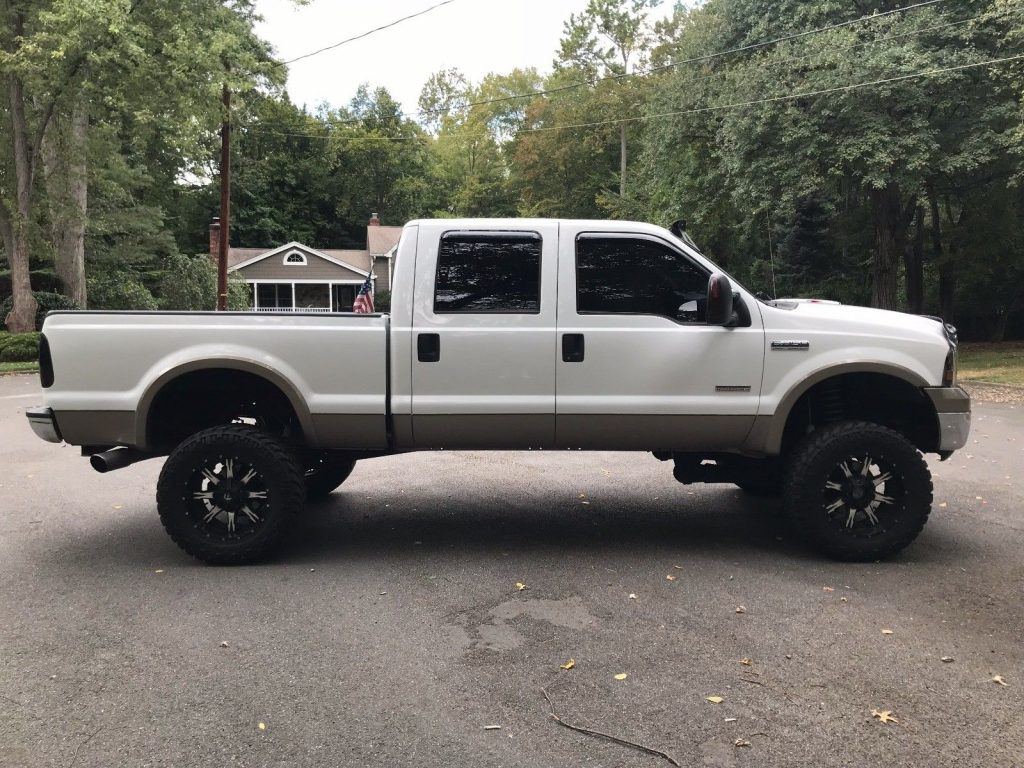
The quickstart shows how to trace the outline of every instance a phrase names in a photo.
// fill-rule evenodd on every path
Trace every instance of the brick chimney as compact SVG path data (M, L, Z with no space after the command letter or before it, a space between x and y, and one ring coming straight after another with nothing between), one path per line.
M219 217L214 217L209 228L209 252L211 259L215 262L217 261L219 254L220 224Z
M372 213L368 222L368 226L380 226L381 224L379 217L377 212Z

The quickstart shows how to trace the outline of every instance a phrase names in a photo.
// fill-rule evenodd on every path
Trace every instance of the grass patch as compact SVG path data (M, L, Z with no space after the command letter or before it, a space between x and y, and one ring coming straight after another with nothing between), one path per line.
M966 343L961 345L959 351L959 367L958 376L960 380L1024 386L1024 341L992 343Z
M34 372L38 372L39 367L37 362L0 362L0 375L7 373Z

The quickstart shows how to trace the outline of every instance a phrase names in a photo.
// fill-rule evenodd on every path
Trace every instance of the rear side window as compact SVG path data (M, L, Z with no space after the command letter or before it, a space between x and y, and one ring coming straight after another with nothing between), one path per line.
M658 242L641 238L581 236L576 243L577 312L581 314L637 314L662 316L681 323L706 323L706 297L709 274L678 251Z
M506 313L537 314L540 310L541 238L535 233L453 233L443 236L440 244L435 285L434 313Z

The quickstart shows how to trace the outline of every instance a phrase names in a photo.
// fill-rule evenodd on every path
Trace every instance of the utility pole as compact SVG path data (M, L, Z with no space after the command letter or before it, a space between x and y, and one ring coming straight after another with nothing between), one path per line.
M229 247L230 215L230 179L231 175L230 158L231 124L231 93L226 83L222 91L223 114L221 133L220 177L220 219L217 290L217 311L227 311L227 267Z

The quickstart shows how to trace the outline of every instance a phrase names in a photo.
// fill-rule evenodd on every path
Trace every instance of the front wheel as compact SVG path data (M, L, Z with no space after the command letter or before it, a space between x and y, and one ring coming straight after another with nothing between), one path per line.
M929 470L920 452L902 435L889 428L868 422L848 421L826 426L810 434L795 449L789 459L783 492L785 512L799 533L818 549L831 557L849 561L872 561L895 554L912 542L922 530L930 513L932 498L932 484Z
M296 456L279 440L250 426L232 424L202 431L185 440L171 453L160 474L157 497L159 515L167 532L181 548L196 558L212 564L244 564L264 559L281 544L293 513L301 509L305 499L303 474Z

